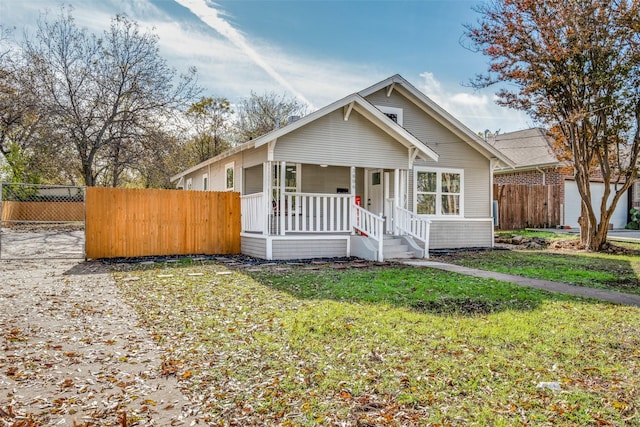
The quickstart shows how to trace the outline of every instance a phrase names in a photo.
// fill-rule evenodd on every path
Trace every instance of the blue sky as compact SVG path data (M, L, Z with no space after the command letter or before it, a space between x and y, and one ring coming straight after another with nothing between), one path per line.
M493 102L495 89L477 91L467 86L469 80L486 69L486 58L463 47L463 25L477 21L477 15L472 9L478 1L456 0L389 1L377 0L328 1L312 0L242 0L213 2L206 0L67 0L64 4L71 4L78 24L98 33L107 28L111 17L118 13L124 13L159 36L162 54L175 69L184 70L193 65L198 69L200 83L205 89L205 95L226 97L234 103L249 95L251 91L285 93L309 104L311 109L320 108L351 93L356 92L394 74L400 74L474 131L512 131L534 126L533 121L520 112L499 107ZM16 27L15 37L20 38L23 30L32 31L40 12L48 8L53 16L57 14L60 3L49 0L0 0L0 23L6 27Z

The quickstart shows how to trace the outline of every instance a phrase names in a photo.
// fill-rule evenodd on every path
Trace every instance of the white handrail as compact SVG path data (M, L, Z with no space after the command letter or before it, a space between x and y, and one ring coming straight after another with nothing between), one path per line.
M415 238L423 242L425 246L425 257L428 257L429 251L429 237L431 220L422 217L410 211L395 205L394 214L394 226L396 227L396 231L400 234L406 234Z
M384 229L385 218L374 214L353 203L351 204L352 214L352 224L354 229L362 234L367 236L377 241L378 245L378 261L384 261L383 251Z
M248 195L241 196L241 207L242 231L253 232L264 232L266 223L267 216L265 210L264 197L264 193L261 192Z

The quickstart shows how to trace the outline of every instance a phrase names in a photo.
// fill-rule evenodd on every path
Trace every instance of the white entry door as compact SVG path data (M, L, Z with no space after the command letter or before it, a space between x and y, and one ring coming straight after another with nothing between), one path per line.
M383 215L384 206L383 193L383 186L384 174L381 169L377 169L373 170L367 170L367 199L364 207L371 212L377 215Z

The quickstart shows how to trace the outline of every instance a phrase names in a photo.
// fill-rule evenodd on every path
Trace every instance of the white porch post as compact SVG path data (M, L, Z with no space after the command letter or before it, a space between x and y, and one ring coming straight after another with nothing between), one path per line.
M401 173L399 169L394 169L394 190L393 213L393 234L398 236L399 232L396 222L396 207L400 206L401 195L400 191L400 179Z
M261 213L264 217L264 224L263 235L268 235L271 222L270 216L271 204L271 182L272 184L271 175L272 163L268 161L263 163L263 187L262 185L264 195L263 200L263 208Z
M355 204L356 190L356 167L351 166L350 171L350 186L351 202L348 207L349 211L349 216L348 214L349 222L349 227L351 231L351 234L355 234L355 231L353 227L353 214L351 204ZM350 254L347 255L350 256Z
M285 235L286 211L285 191L286 171L286 162L282 161L280 164L280 177L279 182L280 186L278 208L280 223L280 235Z

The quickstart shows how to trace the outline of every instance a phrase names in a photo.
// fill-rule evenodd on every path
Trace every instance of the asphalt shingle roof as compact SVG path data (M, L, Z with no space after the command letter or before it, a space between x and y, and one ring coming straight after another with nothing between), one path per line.
M516 168L531 167L539 165L547 165L559 163L551 148L549 140L544 129L538 128L532 128L524 130L501 134L489 139L490 143L508 157L515 163Z

